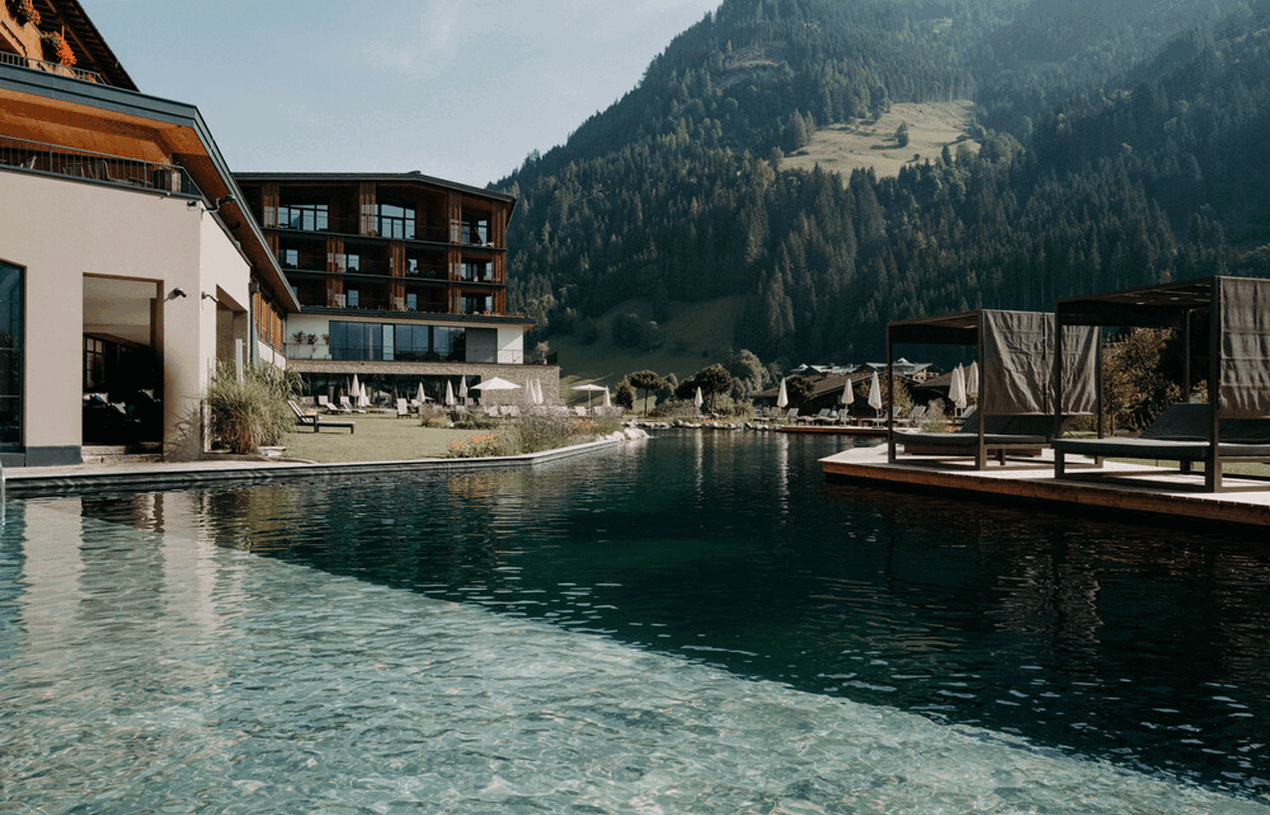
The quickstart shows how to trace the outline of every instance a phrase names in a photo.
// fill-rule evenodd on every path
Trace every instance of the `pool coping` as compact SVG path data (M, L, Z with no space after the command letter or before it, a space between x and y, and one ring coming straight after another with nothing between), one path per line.
M176 463L159 462L115 465L103 467L78 466L12 469L4 473L6 496L20 498L105 490L145 490L182 488L231 482L252 483L310 478L411 473L458 473L494 470L524 470L606 449L633 439L619 432L593 442L522 455L476 458L429 458L425 459L322 463L266 459L204 460Z

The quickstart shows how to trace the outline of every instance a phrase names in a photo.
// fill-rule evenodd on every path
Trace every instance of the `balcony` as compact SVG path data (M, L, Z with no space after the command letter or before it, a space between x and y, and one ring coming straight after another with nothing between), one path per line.
M109 84L102 74L95 72L64 65L60 63L30 58L18 54L0 50L0 64L7 64L95 83L105 85Z
M365 225L360 215L347 216L330 213L327 209L311 212L307 211L296 213L292 210L286 215L275 215L273 224L268 223L264 226L286 231L377 238L418 243L446 243L449 236L448 230L443 226L422 225L409 229L398 221L379 222L377 218L368 215ZM288 210L292 207L299 208L303 205L282 205L279 210Z
M175 165L156 163L39 142L0 136L0 167L134 188L157 190L168 193L202 197L201 193L183 167Z

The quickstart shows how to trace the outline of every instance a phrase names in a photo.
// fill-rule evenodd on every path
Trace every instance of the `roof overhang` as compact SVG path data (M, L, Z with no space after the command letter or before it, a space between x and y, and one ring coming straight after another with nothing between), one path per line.
M415 172L399 173L313 172L240 172L235 175L241 182L254 184L269 182L299 184L345 184L356 182L411 185L443 189L474 198L505 203L514 209L517 199L513 196L492 190L484 189Z
M1213 308L1216 278L1201 279L1090 295L1058 299L1055 310L1060 323L1067 325L1157 327L1176 327L1188 312Z
M178 164L185 168L209 204L233 195L235 200L219 208L220 220L253 265L259 279L286 311L297 312L301 308L248 206L197 107L130 91L13 66L0 65L0 107L5 113L2 133L6 136L150 162Z

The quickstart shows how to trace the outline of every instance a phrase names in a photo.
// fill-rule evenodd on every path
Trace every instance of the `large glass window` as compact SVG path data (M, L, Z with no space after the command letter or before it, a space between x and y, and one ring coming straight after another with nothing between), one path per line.
M331 356L336 360L399 361L467 361L467 329L451 327L384 323L360 323L332 320L329 325Z
M16 449L22 445L23 397L23 312L24 308L23 269L0 261L0 448Z
M329 229L329 212L327 204L292 204L278 207L278 223L280 228L310 231L325 231Z
M387 204L379 204L377 232L382 237L397 239L413 240L415 236L415 210L412 208Z

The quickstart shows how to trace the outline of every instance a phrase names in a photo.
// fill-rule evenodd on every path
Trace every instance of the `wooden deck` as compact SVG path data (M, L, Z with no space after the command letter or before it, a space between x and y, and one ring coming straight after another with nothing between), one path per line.
M1239 525L1245 527L1270 527L1270 482L1233 475L1224 476L1226 490L1218 494L1204 492L1202 474L1180 475L1175 468L1109 462L1101 469L1085 466L1069 467L1069 477L1059 481L1053 478L1053 461L1048 450L1042 457L1008 459L1005 467L991 462L986 470L976 471L970 459L941 459L900 456L896 464L887 464L885 445L852 449L821 459L823 471L828 478L857 481L888 488L958 492L990 500L1037 502L1051 505L1055 511L1099 510L1147 515L1166 522L1171 519Z

